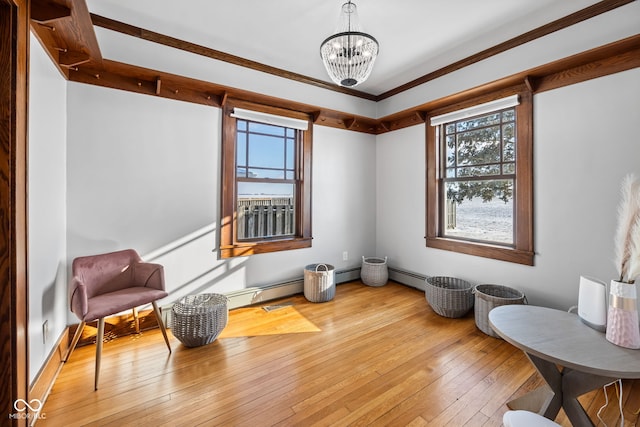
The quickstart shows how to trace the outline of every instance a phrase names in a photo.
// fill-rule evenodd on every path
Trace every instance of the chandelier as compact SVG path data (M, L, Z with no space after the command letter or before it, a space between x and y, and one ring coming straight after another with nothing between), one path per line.
M364 82L370 74L379 50L379 44L374 37L361 31L358 18L356 5L350 1L343 4L336 33L323 41L320 47L320 55L327 71L332 81L341 86L352 87Z

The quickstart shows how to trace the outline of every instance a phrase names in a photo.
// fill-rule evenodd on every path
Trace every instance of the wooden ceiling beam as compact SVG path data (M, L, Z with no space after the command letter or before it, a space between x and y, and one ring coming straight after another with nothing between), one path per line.
M103 61L85 0L67 0L64 4L50 0L34 0L31 9L32 22L31 29L45 50L65 78L69 77L68 73L69 69L90 62L98 65Z
M88 54L83 52L79 52L69 51L65 49L65 50L59 52L58 59L59 65L68 68L72 67L76 67L79 65L87 63L92 59Z
M31 0L31 19L39 23L47 23L58 20L67 18L71 18L71 9L66 6L46 0Z

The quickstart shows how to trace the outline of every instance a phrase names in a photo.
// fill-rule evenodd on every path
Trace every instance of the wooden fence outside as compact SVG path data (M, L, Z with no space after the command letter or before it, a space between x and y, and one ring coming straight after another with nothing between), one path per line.
M295 231L295 213L293 201L293 197L256 197L254 198L243 198L238 200L237 213L237 240L293 235Z

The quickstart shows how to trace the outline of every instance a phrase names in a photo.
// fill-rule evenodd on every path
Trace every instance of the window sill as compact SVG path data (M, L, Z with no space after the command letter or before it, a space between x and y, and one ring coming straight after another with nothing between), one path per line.
M534 265L534 252L494 245L437 237L433 238L426 238L426 247L451 251L503 261L532 266Z
M248 256L257 254L275 252L298 249L307 248L312 246L312 238L292 238L290 239L272 240L256 242L247 242L237 243L233 245L223 246L220 249L220 258L229 258L243 256Z

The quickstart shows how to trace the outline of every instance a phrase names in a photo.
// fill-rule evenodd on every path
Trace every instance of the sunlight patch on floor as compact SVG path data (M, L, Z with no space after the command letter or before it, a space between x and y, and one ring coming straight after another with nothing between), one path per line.
M293 306L283 306L279 307L271 307L270 311L260 307L237 308L239 309L230 310L228 324L220 334L218 338L225 338L270 335L300 333L317 332L321 331L319 328L306 318Z

